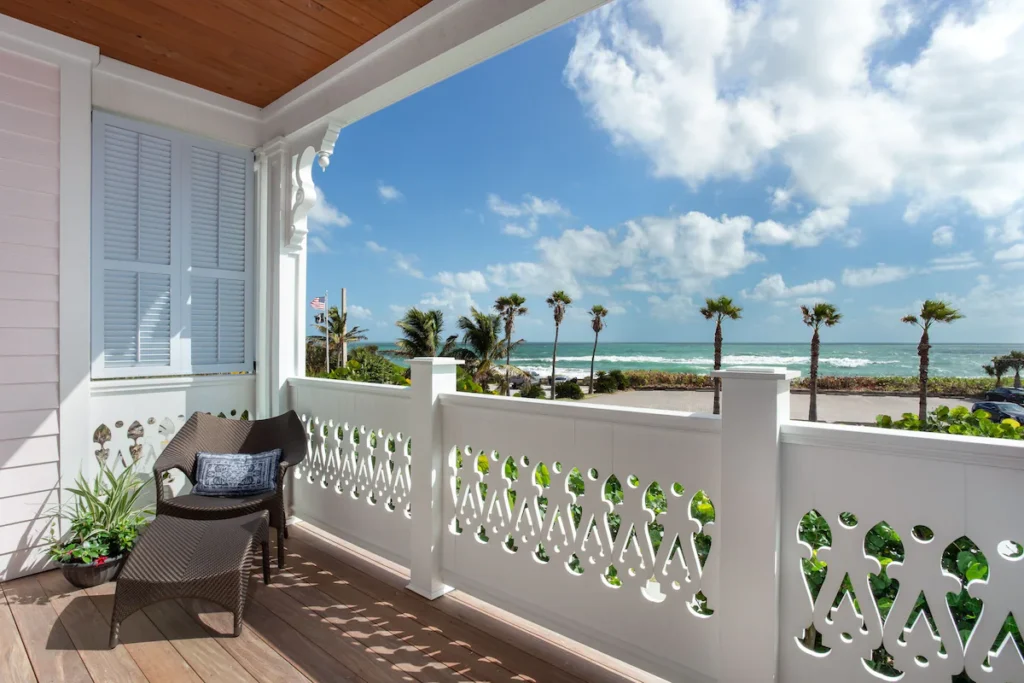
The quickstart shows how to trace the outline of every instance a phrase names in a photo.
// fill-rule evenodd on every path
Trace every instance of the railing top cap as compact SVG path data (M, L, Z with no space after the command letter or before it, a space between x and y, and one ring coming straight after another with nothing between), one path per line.
M464 361L446 357L420 357L407 360L411 364L418 364L440 366L447 366L462 365L466 362Z
M743 366L742 367L728 368L711 372L712 377L728 379L746 379L769 380L794 380L801 376L801 372L794 370L790 370L784 367L775 367Z

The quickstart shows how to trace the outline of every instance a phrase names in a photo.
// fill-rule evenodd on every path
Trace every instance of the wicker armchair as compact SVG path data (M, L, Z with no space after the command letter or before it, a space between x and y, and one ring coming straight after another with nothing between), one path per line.
M287 536L283 489L287 470L305 459L307 447L305 429L294 410L282 415L264 420L248 421L225 419L197 412L192 415L168 444L155 463L154 469L157 497L156 514L174 517L202 520L227 519L265 510L270 514L270 526L277 530L279 569L284 567L284 540ZM225 498L189 494L165 498L163 494L162 475L171 469L180 469L194 485L198 452L223 453L258 453L276 448L282 449L275 491L247 497Z

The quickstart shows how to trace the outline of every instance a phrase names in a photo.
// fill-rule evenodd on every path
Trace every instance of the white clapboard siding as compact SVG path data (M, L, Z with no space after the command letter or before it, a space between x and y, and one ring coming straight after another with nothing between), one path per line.
M38 547L49 524L43 513L57 503L58 473L58 288L60 75L57 66L9 52L0 51L0 579L12 578L42 568Z

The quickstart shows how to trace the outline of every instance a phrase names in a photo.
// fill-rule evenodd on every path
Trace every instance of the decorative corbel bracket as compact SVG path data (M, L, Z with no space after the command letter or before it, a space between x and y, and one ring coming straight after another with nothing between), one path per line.
M317 201L317 192L313 180L312 169L315 161L325 171L328 165L343 124L335 122L328 122L303 137L293 149L302 150L292 156L292 197L291 214L286 237L286 247L295 250L302 249L308 233L308 214Z

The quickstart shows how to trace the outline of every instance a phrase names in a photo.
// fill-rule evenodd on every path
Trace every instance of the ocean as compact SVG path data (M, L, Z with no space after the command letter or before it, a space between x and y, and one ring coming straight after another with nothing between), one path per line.
M594 371L645 369L707 374L713 368L713 345L709 343L615 343L599 343ZM832 344L822 343L819 370L820 375L865 376L917 376L919 362L915 344ZM989 362L993 356L1005 354L1015 346L1003 344L933 344L930 356L930 375L970 377L984 376L982 365ZM809 342L800 344L725 343L723 349L723 366L783 366L809 373ZM592 342L559 342L557 373L580 378L589 376ZM525 343L513 354L512 363L523 369L550 375L552 343ZM381 349L394 348L391 344L379 344Z

